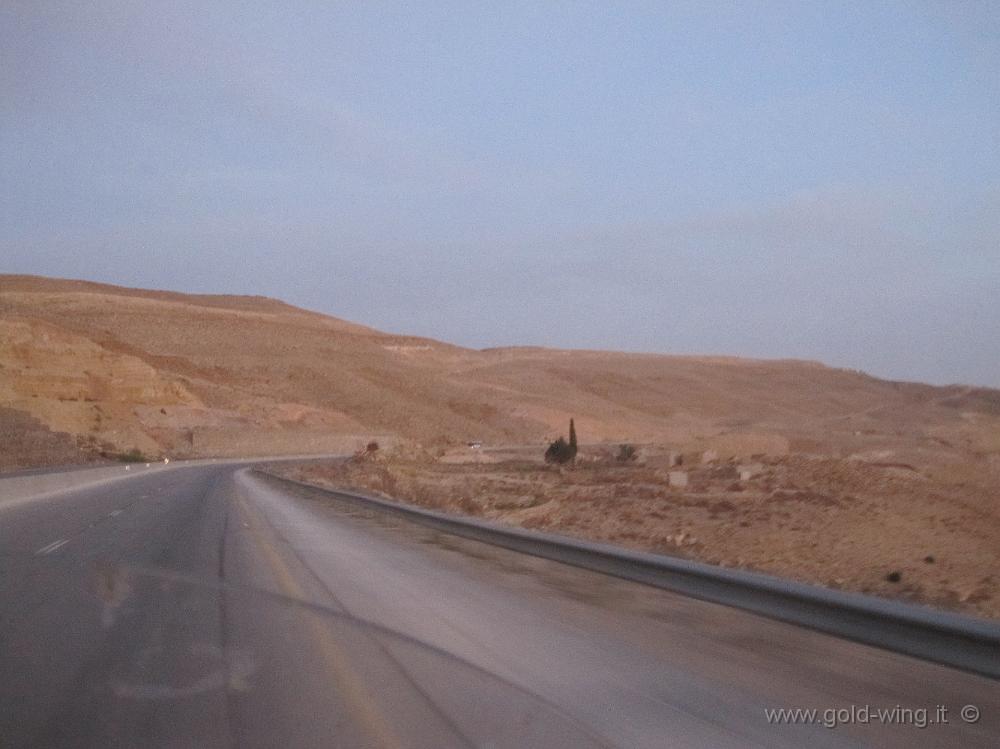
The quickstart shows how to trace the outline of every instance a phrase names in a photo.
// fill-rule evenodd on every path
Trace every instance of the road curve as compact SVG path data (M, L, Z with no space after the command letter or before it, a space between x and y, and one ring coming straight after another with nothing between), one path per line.
M995 746L1000 730L1000 694L995 681L627 581L444 534L380 512L309 496L250 473L245 464L218 464L165 471L0 509L0 747L330 747L566 746L687 747ZM768 710L817 709L798 725L776 724ZM962 708L973 704L980 714L976 722L963 721Z

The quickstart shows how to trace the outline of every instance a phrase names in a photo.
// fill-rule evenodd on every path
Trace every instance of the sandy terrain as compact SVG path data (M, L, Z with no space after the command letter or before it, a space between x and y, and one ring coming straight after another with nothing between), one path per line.
M327 486L359 489L437 509L733 567L752 569L836 588L901 598L982 616L1000 617L1000 504L995 479L968 464L963 481L956 483L957 466L952 462L915 468L905 464L825 457L761 456L754 460L715 460L704 464L691 454L683 467L657 468L663 458L645 448L636 463L617 464L610 449L590 448L572 468L557 468L510 455L476 456L468 463L417 456L354 460L347 463L278 468L294 477ZM671 470L685 475L687 487L671 486Z
M1000 453L1000 391L891 382L810 362L647 355L521 348L474 351L431 340L387 334L260 297L197 296L24 276L0 276L0 406L28 414L52 431L66 433L91 449L140 450L151 455L185 456L351 450L374 435L385 444L402 439L436 447L481 440L488 445L540 445L564 429L570 415L584 427L589 440L659 443L686 450L715 449L731 455L812 453L843 457L855 454L905 461L908 454L986 456Z

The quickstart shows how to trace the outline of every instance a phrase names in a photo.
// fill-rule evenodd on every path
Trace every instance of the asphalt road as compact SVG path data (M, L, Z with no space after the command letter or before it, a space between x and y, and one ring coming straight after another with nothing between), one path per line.
M342 747L554 746L686 747L996 746L1000 732L1000 690L994 681L633 583L447 535L375 511L310 498L251 474L238 464L173 469L5 508L0 503L0 747ZM778 725L768 720L768 709L817 709L812 725ZM979 709L979 721L965 722L960 711L969 704Z

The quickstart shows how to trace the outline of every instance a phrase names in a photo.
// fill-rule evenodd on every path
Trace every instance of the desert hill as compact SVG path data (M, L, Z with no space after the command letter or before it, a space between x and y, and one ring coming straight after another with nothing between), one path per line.
M480 439L487 444L534 445L563 431L570 416L575 416L584 442L625 441L738 454L808 452L907 462L929 454L971 456L993 471L1000 446L1000 391L892 382L811 362L554 350L533 347L472 350L424 338L393 335L261 297L184 294L132 289L82 281L0 275L0 432L4 437L7 467L50 460L37 448L39 429L50 431L63 459L67 434L88 454L138 449L148 455L188 456L343 451L372 437L446 447ZM14 458L17 436L31 423L33 454Z

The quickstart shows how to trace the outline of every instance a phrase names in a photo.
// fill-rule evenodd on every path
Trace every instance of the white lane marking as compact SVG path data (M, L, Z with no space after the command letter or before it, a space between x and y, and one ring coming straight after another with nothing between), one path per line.
M68 539L62 539L51 543L43 547L36 551L36 555L47 555L57 550L68 543Z
M108 517L114 517L122 513L124 511L121 509L117 509L112 511L108 514Z

